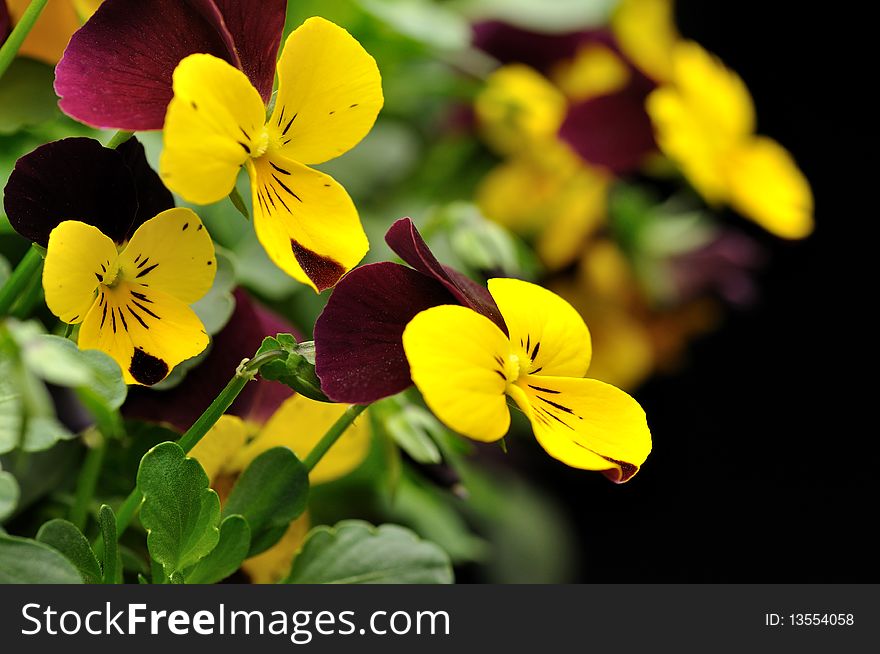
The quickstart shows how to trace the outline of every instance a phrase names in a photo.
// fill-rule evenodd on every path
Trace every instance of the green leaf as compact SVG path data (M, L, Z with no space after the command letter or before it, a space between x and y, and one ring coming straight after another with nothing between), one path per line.
M295 338L289 334L279 334L275 337L266 337L258 351L258 355L265 352L278 349L283 350L287 353L287 357L274 360L260 367L260 374L265 379L282 383L308 398L318 401L331 402L321 390L320 381L316 375L314 365L303 355L309 352L299 352L299 346Z
M33 540L6 535L0 535L0 584L82 584L83 580L76 567L62 554L50 546Z
M217 267L213 284L209 292L191 307L203 323L206 332L210 335L217 334L227 323L235 310L235 301L232 293L236 284L236 274L235 265L231 255L217 248L215 252Z
M77 435L71 432L54 417L46 416L36 416L28 418L22 445L22 449L27 452L37 452L47 450L54 446L59 441L73 439Z
M7 280L11 273L11 267L6 258L0 255L0 289L5 284Z
M433 431L446 429L430 413L420 407L409 403L403 397L393 397L373 405L372 411L379 410L381 425L397 444L402 449L417 462L425 464L436 464L442 462L442 456L432 437Z
M157 445L143 457L137 475L137 486L144 498L139 518L148 533L147 544L152 559L160 564L167 578L190 567L213 550L219 539L220 502L217 494L209 488L209 479L197 460L187 457L177 444L169 442Z
M26 126L36 125L58 116L57 99L53 89L54 72L52 66L27 58L20 57L15 59L0 80L0 134L11 134Z
M103 568L102 583L107 584L113 584L117 583L120 571L117 566L118 560L118 554L117 539L118 537L115 514L110 506L103 504L99 510L98 520L101 531L104 548L103 549L104 564Z
M442 584L452 583L453 575L449 559L444 551L432 543L420 540L412 531L395 525L383 525L377 528L362 521L344 521L331 528L321 526L311 530L294 562L286 583L359 584L375 583Z
M18 503L20 492L18 484L14 476L10 473L0 469L0 522L12 515Z
M56 354L64 352L85 371L85 380L80 383L63 384L76 387L79 391L87 391L92 396L108 411L115 411L121 407L127 397L127 386L123 380L121 368L115 360L103 352L96 350L81 350L70 340L55 335L44 335L41 340L47 345L51 344Z
M248 555L251 540L248 522L241 515L230 515L222 521L220 528L220 537L217 545L207 556L200 560L192 570L185 575L186 584L210 584L219 582L238 570L244 560Z
M53 519L42 525L37 533L36 540L49 546L60 552L76 567L86 584L100 584L102 578L101 569L88 541L75 525L63 519Z
M598 26L606 23L617 0L555 0L543 2L532 0L458 0L451 3L474 21L491 19L498 20L526 29L541 32L570 32Z
M429 0L360 0L361 7L402 35L431 47L446 50L460 50L466 48L471 42L471 31L469 23L459 14Z
M281 537L291 521L300 516L306 507L309 490L308 472L292 451L284 447L275 447L264 452L254 459L239 477L223 507L224 516L239 514L247 520L251 533L250 557L270 547Z

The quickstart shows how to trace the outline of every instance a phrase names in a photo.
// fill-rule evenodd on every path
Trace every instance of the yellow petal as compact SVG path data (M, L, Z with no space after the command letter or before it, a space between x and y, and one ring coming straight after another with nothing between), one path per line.
M117 254L116 247L112 240L95 227L78 221L64 221L51 231L42 279L47 305L51 312L65 323L77 323L82 321L95 302L98 287L107 275L115 276Z
M191 304L202 298L211 288L216 272L215 250L211 238L197 214L186 208L175 208L163 212L144 223L137 229L126 247L119 257L119 264L123 278L173 296L187 304Z
M507 382L505 374L509 369L510 345L502 331L487 318L467 308L459 306L438 306L419 313L408 324L403 334L403 346L410 365L412 379L422 394L426 403L439 419L452 429L475 440L490 442L502 438L508 430L510 419L505 393Z
M98 349L110 355L121 366L126 383L149 385L157 383L166 377L174 366L202 352L208 344L209 339L199 318L185 303L167 293L123 280L112 288L104 286L100 288L98 301L92 307L82 324L79 335L80 349Z
M634 399L619 389L596 380L536 375L521 379L518 386L523 393L513 396L530 419L537 440L549 454L570 466L592 470L615 470L615 481L625 481L633 476L644 462L651 450L651 437L644 412Z
M645 73L656 81L667 81L672 75L672 54L675 43L680 39L674 21L674 11L673 0L622 0L616 7L611 23L614 35L624 53Z
M510 154L532 146L543 141L554 139L564 118L567 107L566 98L549 81L536 71L522 64L512 64L501 67L490 75L485 88L476 98L475 111L486 140L502 154Z
M261 453L274 447L288 447L302 460L308 455L328 429L342 416L349 405L319 402L294 394L284 402L260 431L257 437L235 457L234 469L243 470ZM345 431L310 473L309 477L312 484L326 483L350 473L362 463L368 453L370 442L369 418L363 416Z
M59 61L72 35L81 25L80 18L72 3L68 0L54 0L48 2L17 53L21 56L27 56L54 66ZM7 0L10 15L13 23L17 23L26 9L31 4L31 0Z
M167 187L190 202L204 204L216 202L231 192L241 165L252 155L257 156L267 150L268 138L264 125L265 107L260 96L243 72L222 60L207 54L193 54L183 59L173 73L174 96L167 109L164 131L164 148L160 161L160 174Z
M813 230L813 197L809 183L788 152L776 142L768 138L759 137L749 141L734 153L729 164L730 192L730 203L737 211L753 220L772 233L783 238L796 239L806 237Z
M294 556L303 543L310 527L310 520L307 512L291 523L284 535L275 545L258 555L248 559L243 563L242 567L254 584L266 584L277 583L289 573Z
M368 250L369 245L356 209L345 189L329 176L274 153L254 160L248 166L251 179L256 234L267 253L277 266L296 279L319 292L333 286L343 274L358 264Z
M554 67L553 80L569 99L575 102L580 102L591 98L613 93L623 88L629 81L631 75L627 65L608 47L598 43L590 43L580 48L572 60L567 60Z
M496 302L508 328L511 343L520 358L520 366L526 366L521 373L582 377L588 369L592 352L589 332L583 319L569 303L550 291L537 285L519 280L498 278L489 280L488 288Z
M220 473L230 468L233 461L245 444L248 434L247 426L241 418L231 415L223 415L219 419L189 453L190 457L197 459L212 483Z
M307 20L288 37L278 63L279 88L274 110L269 123L272 143L278 143L284 156L306 164L318 164L338 156L354 147L371 129L384 102L379 71L375 61L346 30L322 18L314 17Z

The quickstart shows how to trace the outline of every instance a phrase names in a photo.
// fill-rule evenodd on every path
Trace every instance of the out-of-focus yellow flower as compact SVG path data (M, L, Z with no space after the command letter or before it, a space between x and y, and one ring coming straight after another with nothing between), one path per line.
M26 56L54 65L59 61L72 35L96 10L102 0L51 0L46 6L19 50L19 55ZM13 23L17 22L30 4L31 0L6 0Z
M681 167L684 174L709 203L715 205L726 203L778 236L793 239L806 237L813 230L813 198L809 184L789 153L778 143L768 138L755 136L755 113L751 97L742 79L694 42L681 42L674 48L672 82L652 92L647 101L647 109L655 126L658 144L663 152Z
M564 118L567 106L566 99L552 83L530 67L520 64L511 64L499 68L490 75L485 87L476 99L475 109L482 133L487 142L501 154L513 154L555 139Z
M317 402L299 395L293 395L285 401L263 426L229 415L224 415L189 453L199 461L209 478L211 485L224 501L232 485L232 480L239 474L260 454L274 447L289 447L301 460L307 455L328 429L347 410L347 405ZM363 418L354 423L330 449L310 473L309 478L312 485L330 482L349 473L362 463L368 453L370 442L369 422ZM280 541L264 552L245 561L242 567L255 583L274 583L287 573L294 555L301 544L309 525L308 516L304 515L294 521Z
M551 77L559 89L573 102L580 102L595 97L619 91L629 82L631 75L628 67L612 49L602 43L587 43L579 49L573 59L561 61L553 69Z
M612 17L611 26L616 40L625 54L643 72L655 81L662 82L672 78L672 53L676 44L680 38L674 22L674 0L622 0L618 5Z

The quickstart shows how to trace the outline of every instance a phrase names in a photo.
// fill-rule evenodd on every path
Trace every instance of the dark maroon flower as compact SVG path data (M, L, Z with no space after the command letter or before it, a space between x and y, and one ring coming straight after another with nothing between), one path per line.
M366 265L352 271L337 284L325 308L315 324L316 370L325 394L336 402L367 403L401 392L412 384L408 365L401 340L405 327L416 314L431 307L446 304L458 304L469 307L491 319L506 333L506 325L488 290L457 271L442 265L433 255L409 218L403 218L394 223L386 234L386 242L411 268L395 263L387 262Z
M630 79L624 87L605 95L590 98L571 104L558 135L561 140L569 144L576 153L588 163L616 174L627 173L641 166L647 155L656 150L652 124L645 108L645 100L656 84L642 73L623 53L608 29L591 30L560 34L544 34L532 32L496 21L474 25L474 44L503 63L524 63L549 76L556 64L574 58L580 48L592 44L608 47L627 66Z
M274 79L276 58L286 14L285 0L105 0L94 15L73 36L56 70L55 88L63 111L77 120L98 127L136 131L162 128L167 106L172 97L172 73L182 59L193 53L209 53L243 70L267 103L271 95Z
M0 0L0 46L4 43L11 31L11 20L5 0Z
M174 206L173 197L147 162L143 146L133 137L114 150L106 148L93 139L77 137L60 140L43 145L17 160L4 191L4 207L12 227L22 236L45 247L52 229L65 220L76 220L93 225L119 244L127 240L142 223L159 213Z
M295 329L286 321L255 302L241 288L235 291L236 308L227 325L214 337L210 352L202 363L191 370L179 385L165 391L131 386L123 411L125 417L156 422L157 416L181 432L190 427L231 379L242 360L253 356L266 336L281 333L297 334ZM227 412L248 419L266 421L293 391L278 382L260 380L248 384Z

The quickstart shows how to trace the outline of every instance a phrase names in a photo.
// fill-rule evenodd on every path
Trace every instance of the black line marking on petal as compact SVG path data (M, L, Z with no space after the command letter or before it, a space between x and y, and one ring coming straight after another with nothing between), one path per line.
M277 207L269 191L269 188L267 184L265 187L266 198L271 202L273 209L277 210Z
M188 229L189 225L189 223L187 222L183 224L182 231L186 231Z
M278 166L274 163L270 161L270 166L276 170L277 171L285 175L290 175L292 174L288 171Z
M358 106L358 103L357 103L350 105L349 109L350 108L354 108Z
M335 111L331 111L330 110L329 115L331 115L331 116L335 114Z
M282 132L282 136L286 136L287 133L298 114L296 112L287 124Z
M131 295L145 302L149 303L153 303L153 301L143 294L138 292L133 291L132 290Z
M152 385L160 381L166 377L169 371L169 367L167 363L160 359L147 353L141 348L137 347L134 351L131 361L129 371L133 378L140 383L146 385Z
M138 321L145 329L149 329L149 327L143 319L127 304L126 307L133 317L135 317Z
M117 331L115 313L115 308L111 308L112 328L114 335Z
M250 147L246 144L242 142L238 141L238 143L245 151L250 156L251 152L251 151Z
M251 137L250 136L244 129L244 128L239 125L239 128L242 133L248 141L251 141Z
M540 407L535 407L536 411L543 412L547 416L555 420L564 426L573 431L574 429L570 425L554 414Z
M326 182L323 186L327 188L330 188L331 186L331 184L327 183Z
M530 384L528 384L529 387L537 391L538 391L551 394L560 394L561 391L549 389L537 386Z
M529 374L536 374L543 370L543 367L540 367L530 372Z
M540 342L536 342L535 346L530 356L530 358L533 362L535 360L538 354L541 343Z
M151 311L150 309L136 301L132 301L133 304L142 310L149 315L157 319L162 319L158 315Z
M66 322L71 323L72 323L76 321L79 317L79 314L77 314L68 321Z
M144 269L137 274L136 277L137 279L146 275L156 268L159 264L157 263Z
M273 185L272 189L274 192L276 196L285 208L286 209L288 213L292 213L290 209L286 203L284 201L281 196L278 192Z
M302 203L302 199L288 187L272 172L272 176L279 185L286 191L300 202Z
M120 308L119 312L120 314L120 318L123 325L125 331L128 333L128 329L127 322L124 316L122 309Z
M498 370L494 370L506 383L507 379L503 372Z
M106 268L103 263L102 265L101 263L102 272L105 273L107 272Z
M534 396L540 400L557 409L576 417L578 417L572 409L561 404L552 401L538 395Z
M530 335L527 335L527 341L525 346L525 350L528 352L531 348L530 337Z
M197 111L198 109L198 107L195 101L191 101L191 105L193 109Z
M283 119L285 110L285 106L282 106L280 114L277 123L278 126L280 126Z
M105 299L103 291L101 291L99 297L99 306L103 305Z
M140 253L135 257L134 262L134 263L138 263L138 262L140 258L141 254Z
M104 280L103 279L102 275L98 273L95 273L95 275L99 283L103 283Z
M203 224L200 223L197 229L197 231L201 231L203 228Z
M150 257L146 257L138 264L137 268L139 269L143 267L148 262L149 258Z
M102 329L104 326L106 318L108 305L106 303L103 308L102 317L99 329Z

